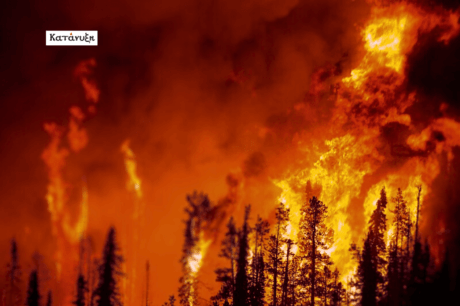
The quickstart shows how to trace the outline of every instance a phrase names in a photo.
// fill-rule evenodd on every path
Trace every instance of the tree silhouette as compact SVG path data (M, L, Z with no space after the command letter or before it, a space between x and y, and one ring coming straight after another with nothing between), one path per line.
M232 216L227 224L227 231L223 240L221 250L218 256L227 259L229 262L230 267L222 268L218 268L215 272L217 276L216 281L222 283L221 288L216 296L212 297L213 300L220 301L229 300L233 300L235 281L236 267L236 260L238 247L237 242L237 232L233 217Z
M250 206L248 205L245 209L245 213L243 226L239 233L239 251L237 265L237 271L235 283L234 299L233 300L234 305L239 305L244 306L248 304L248 283L247 268L248 264L247 260L248 254L248 239L249 229L248 222L250 211Z
M394 225L395 231L390 246L388 268L388 299L389 305L400 305L405 297L405 291L409 277L408 270L410 255L409 245L411 238L411 227L410 214L407 205L400 188L398 188L397 195L392 199L395 205L393 227Z
M369 306L375 306L377 302L377 267L375 259L373 252L373 246L372 244L374 239L373 232L369 232L364 242L364 246L360 258L358 268L358 281L361 293L361 300L359 304Z
M271 305L276 306L277 304L278 297L280 284L278 276L282 275L283 271L282 262L282 247L286 242L283 237L286 232L287 223L289 220L289 209L286 209L284 203L280 203L276 211L276 219L277 221L275 234L270 235L268 243L268 267L267 271L272 277L268 279L272 289L271 301Z
M76 298L73 302L74 305L79 306L85 306L86 304L85 300L86 294L88 291L87 282L82 274L81 273L78 275L77 282L77 289Z
M300 254L305 258L306 263L304 266L302 285L309 289L310 297L310 305L314 306L315 302L315 297L320 294L317 284L318 282L317 276L322 273L324 265L330 264L329 256L324 251L330 248L332 243L333 233L325 224L325 220L327 216L327 206L314 196L301 208L301 213L300 228L298 242Z
M290 267L289 265L290 261L294 255L291 250L292 250L293 241L291 239L287 239L286 242L287 246L286 251L286 260L284 272L284 277L282 289L282 295L281 306L285 306L289 304L289 298L288 300L289 292L289 288L290 278L289 280L290 274Z
M251 265L251 269L250 288L249 288L251 303L252 306L260 306L264 305L265 295L265 270L264 253L263 251L265 243L266 238L265 237L269 232L269 223L258 216L257 221L254 227L254 244L253 259Z
M189 205L185 210L188 216L187 220L185 222L186 225L184 233L184 244L182 250L182 256L180 261L182 265L182 270L183 274L179 280L180 284L179 291L179 303L184 306L197 303L197 281L195 272L193 272L189 262L194 254L201 252L199 243L203 233L207 227L213 211L213 208L207 195L195 192L191 195L187 195L186 199Z
M342 305L342 301L344 301L346 293L341 282L338 280L340 274L336 267L332 275L333 279L332 287L331 302L330 306L337 306Z
M109 230L103 252L101 264L99 267L99 279L98 284L94 292L95 296L95 302L97 306L118 306L122 305L118 284L119 278L123 276L121 265L123 261L123 258L120 254L120 250L116 241L116 233L115 228L111 227Z
M36 270L33 270L30 275L29 277L29 281L27 293L26 304L28 306L39 306L41 297L39 291L39 289L38 274Z
M7 265L7 280L4 292L4 301L5 305L11 306L22 305L21 290L21 268L19 264L18 255L17 244L14 238L11 241L11 247L10 251L11 261Z
M384 271L386 263L386 247L384 237L386 233L386 216L385 211L387 204L387 199L384 187L380 192L380 197L376 203L376 207L371 216L369 223L369 230L365 240L363 250L361 251L357 249L358 265L356 286L358 290L360 304L363 305L375 306L383 297L385 289L384 286Z

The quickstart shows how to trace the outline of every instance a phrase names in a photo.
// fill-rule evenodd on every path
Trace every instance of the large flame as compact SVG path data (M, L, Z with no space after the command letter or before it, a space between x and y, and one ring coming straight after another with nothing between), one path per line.
M366 224L375 208L381 189L385 187L389 201L389 210L393 207L391 199L396 193L398 187L402 188L410 210L412 221L416 219L416 201L418 190L416 186L421 185L423 192L420 200L431 191L430 186L440 170L438 154L446 151L452 159L452 147L459 144L460 139L458 135L459 123L451 119L443 118L436 120L421 133L411 126L411 117L404 111L415 102L414 94L402 95L397 93L398 86L402 85L405 79L404 71L407 55L413 48L417 40L417 34L429 31L438 26L444 31L438 40L448 44L449 39L458 33L459 13L443 11L437 14L425 12L409 4L400 3L385 7L375 7L367 24L362 32L365 53L357 67L339 82L333 124L324 134L334 136L321 145L321 140L299 141L299 149L318 158L310 167L288 172L283 179L274 179L273 182L282 189L280 200L291 208L291 227L290 236L295 237L298 231L301 204L306 201L304 192L299 191L299 186L305 186L309 180L313 185L321 187L318 195L329 207L328 226L334 230L335 242L331 249L326 251L342 273L342 279L345 283L357 266L348 250L352 242L360 243L364 237L365 228L356 226L354 214L362 213ZM369 186L364 186L366 176L376 176L376 172L386 161L385 153L379 146L382 127L392 122L407 126L412 134L408 139L406 147L401 149L401 154L412 149L405 164L388 174L383 173L380 178ZM428 154L416 153L424 151L433 131L441 131L447 140L437 143L436 149ZM362 212L356 207L350 210L351 204L360 199L363 203ZM387 237L395 230L389 225ZM370 112L372 108L376 110L375 114ZM389 216L391 225L391 213L387 212Z

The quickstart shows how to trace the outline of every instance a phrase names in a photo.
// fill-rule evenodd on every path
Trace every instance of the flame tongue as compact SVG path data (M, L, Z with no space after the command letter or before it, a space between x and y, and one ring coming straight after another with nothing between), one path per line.
M58 280L72 281L75 272L74 269L78 260L78 244L80 240L86 233L88 222L88 192L83 179L81 198L77 220L73 220L72 213L69 209L69 195L72 185L65 180L63 173L66 163L66 158L72 153L78 153L87 145L88 141L87 133L82 124L86 116L80 107L74 106L70 108L70 117L68 127L59 126L55 123L44 123L44 128L51 138L50 142L43 152L41 157L47 166L49 183L47 187L46 199L51 217L53 233L57 241L57 247L55 255L56 263L56 272ZM98 101L97 89L94 83L88 79L91 70L95 65L94 59L81 62L75 71L75 75L80 79L89 102L93 104ZM71 302L72 296L68 284L64 284L62 289L64 302ZM67 136L69 148L62 144L65 133Z

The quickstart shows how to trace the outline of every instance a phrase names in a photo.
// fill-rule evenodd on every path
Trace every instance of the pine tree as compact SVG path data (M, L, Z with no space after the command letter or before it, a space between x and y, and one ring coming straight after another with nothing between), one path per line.
M423 267L422 264L422 246L418 232L420 209L420 201L422 186L420 185L416 187L418 188L417 205L414 240L413 251L411 262L411 267L410 282L408 292L412 305L417 305L418 303L417 298L421 297L420 296L421 284L423 283L422 278L423 277L422 272Z
M324 265L329 264L330 260L329 256L325 252L332 245L333 232L324 224L327 217L327 206L314 196L301 208L301 213L300 228L298 242L300 254L304 257L305 262L303 274L302 285L309 290L310 305L314 306L316 297L320 294L318 287L318 276L321 275Z
M289 305L288 295L289 295L289 286L290 267L289 265L290 261L288 260L292 259L293 254L291 250L292 244L293 246L293 242L291 239L287 239L286 242L287 246L286 255L286 260L284 272L282 291L282 295L281 306L284 306Z
M74 305L79 306L84 306L86 305L85 300L86 294L88 290L87 286L87 282L82 274L81 273L78 275L77 282L77 289L76 298L73 302Z
M122 304L120 297L118 282L119 278L123 276L121 269L121 265L123 261L123 258L120 254L120 250L116 241L116 233L115 228L111 227L108 233L105 246L103 252L101 265L99 267L99 279L97 287L94 292L95 296L95 302L97 306L121 306Z
M224 258L228 260L230 267L224 268L218 268L215 272L217 276L216 281L222 283L221 288L216 296L215 295L212 299L217 301L233 299L234 289L235 284L236 264L236 260L238 248L237 241L238 241L237 232L233 217L232 216L227 224L227 231L224 239L222 242L222 247L219 256Z
M11 260L9 264L8 262L7 269L7 280L6 287L4 293L5 305L11 306L22 305L21 288L21 268L19 264L18 255L17 244L14 237L11 242L11 247L10 252Z
M386 247L384 237L386 230L386 216L385 211L387 204L387 199L385 190L383 187L378 201L369 222L369 230L365 240L363 250L357 250L359 259L357 280L356 284L358 288L359 302L362 305L375 306L383 298L384 292L384 271L386 263Z
M248 254L248 239L249 229L248 222L250 210L250 206L246 206L243 226L239 234L239 251L237 265L237 271L235 283L235 288L233 302L234 300L234 305L239 305L244 306L248 304L248 283L247 268L248 264L247 260Z
M26 305L29 306L39 306L40 304L41 297L39 291L39 287L38 274L36 270L33 270L30 275L29 279L29 283L27 292Z
M213 211L213 208L207 195L195 192L191 195L187 195L188 206L185 210L188 216L187 220L185 221L186 227L184 233L184 244L182 250L182 256L180 261L182 265L182 270L183 274L180 279L179 296L179 302L182 306L195 305L197 302L198 295L197 290L197 281L195 273L190 265L190 260L193 260L192 256L200 252L199 246L199 242L205 229L208 225L208 221Z
M290 257L289 272L288 270L289 276L288 284L287 301L287 305L297 305L301 298L299 292L300 288L299 283L300 277L301 279L300 258L296 255L292 253Z
M249 289L250 293L251 305L254 306L260 306L264 305L265 293L265 265L263 255L263 251L265 243L266 238L265 237L269 232L269 223L258 216L257 221L254 227L254 246L253 257L251 265L251 275Z
M387 226L386 224L387 220L386 216L387 198L385 188L382 188L379 199L376 204L376 208L371 217L369 225L369 230L371 234L371 257L375 267L376 295L376 301L379 302L383 298L385 290L385 268L387 264L386 257L387 257L386 250L385 236L387 231Z
M276 227L276 234L270 235L268 243L268 267L267 272L272 276L269 280L272 289L271 302L271 306L276 306L278 299L280 283L279 276L283 274L282 259L282 247L286 242L283 237L286 232L287 223L289 220L289 209L285 209L284 203L280 203L277 209L276 214L276 218L277 222Z
M338 306L342 304L342 303L346 298L346 292L342 284L339 280L339 276L340 274L338 270L336 268L332 275L333 280L332 287L331 302L330 306Z
M362 284L361 293L361 298L360 305L367 306L375 306L377 302L377 267L372 248L373 238L373 232L369 232L365 241L358 268L358 276L360 279L360 284Z
M402 285L401 283L399 269L400 265L398 255L398 250L397 246L395 242L391 242L389 251L388 270L387 275L388 279L387 298L389 306L393 306L400 305L400 301L401 289Z
M263 249L262 248L259 252L257 263L257 277L254 288L254 299L252 305L253 306L260 306L265 305L265 285L266 281L265 272L265 265Z
M409 248L411 237L411 226L410 213L407 206L407 203L403 196L401 189L399 187L397 194L393 199L395 205L393 226L396 229L391 242L391 248L389 256L388 271L388 298L390 305L401 305L405 298L407 286L409 279L409 275L408 270L410 258L410 252Z

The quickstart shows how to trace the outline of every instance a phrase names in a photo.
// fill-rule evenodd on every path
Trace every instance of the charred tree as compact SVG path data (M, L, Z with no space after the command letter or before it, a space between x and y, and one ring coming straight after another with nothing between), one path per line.
M95 298L95 302L97 306L120 306L122 305L118 282L123 275L121 268L123 258L120 253L120 249L116 241L116 233L115 228L111 227L109 230L103 252L101 264L99 267L99 277L98 284L94 292Z

